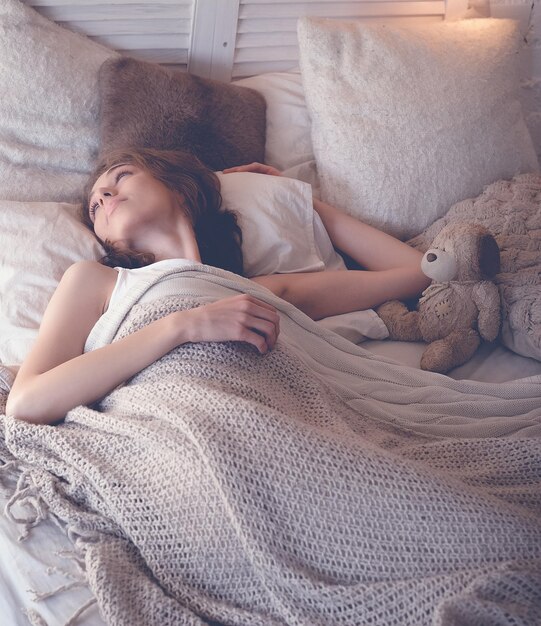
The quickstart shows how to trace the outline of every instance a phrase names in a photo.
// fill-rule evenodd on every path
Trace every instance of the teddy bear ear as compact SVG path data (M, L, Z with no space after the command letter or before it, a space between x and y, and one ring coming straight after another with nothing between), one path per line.
M500 270L500 253L498 245L494 237L490 234L486 234L481 236L479 243L479 268L484 279L492 279Z

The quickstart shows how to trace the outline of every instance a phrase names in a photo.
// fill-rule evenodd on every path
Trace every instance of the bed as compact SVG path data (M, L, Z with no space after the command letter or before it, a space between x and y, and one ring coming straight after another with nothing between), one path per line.
M503 266L495 280L501 297L502 325L497 340L484 342L471 359L444 375L419 370L425 343L389 341L386 328L374 310L315 322L247 279L204 266L177 267L146 283L101 319L87 343L92 350L168 311L241 292L253 293L279 308L282 332L279 347L261 361L247 347L224 344L193 345L169 354L93 407L74 408L61 427L32 426L4 416L0 421L0 611L3 623L14 625L319 624L541 624L541 194L539 116L531 97L520 103L517 63L536 24L534 14L514 8L518 22L490 18L490 7L454 1L342 2L227 2L170 0L159 3L111 3L5 0L0 11L0 233L0 386L4 403L17 368L33 342L48 299L66 268L79 259L99 259L102 249L78 218L79 193L99 151L129 144L190 149L216 171L242 163L263 161L283 171L282 178L251 174L220 174L224 203L241 217L246 275L344 268L345 261L332 247L312 209L312 193L424 250L448 222L470 221L488 226L498 241ZM491 14L506 17L499 4Z

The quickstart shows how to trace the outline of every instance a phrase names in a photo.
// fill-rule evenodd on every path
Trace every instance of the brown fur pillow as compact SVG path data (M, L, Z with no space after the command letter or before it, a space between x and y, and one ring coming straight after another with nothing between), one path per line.
M102 154L112 149L132 147L148 147L160 149L180 149L189 151L198 156L210 169L217 170L264 159L265 133L265 100L258 92L247 88L200 78L186 73L173 72L159 65L126 57L110 59L101 66L99 74L100 114L100 150Z

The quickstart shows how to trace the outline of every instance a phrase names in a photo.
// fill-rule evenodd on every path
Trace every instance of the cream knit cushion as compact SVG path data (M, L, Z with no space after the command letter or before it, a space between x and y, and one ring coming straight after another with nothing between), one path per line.
M312 135L323 199L402 239L415 235L446 212L454 202L480 194L485 184L523 172L538 170L537 159L518 98L517 65L520 36L515 22L509 20L481 19L437 23L405 29L304 17L298 27L302 73L307 103L312 119Z
M97 75L101 63L116 53L82 36L58 26L18 0L0 0L0 199L13 200L35 200L74 201L78 199L98 148L98 106Z
M79 221L79 206L62 203L38 203L7 201L0 201L0 363L7 365L18 365L23 361L36 338L44 311L65 270L72 264L81 260L98 260L104 253L93 234Z

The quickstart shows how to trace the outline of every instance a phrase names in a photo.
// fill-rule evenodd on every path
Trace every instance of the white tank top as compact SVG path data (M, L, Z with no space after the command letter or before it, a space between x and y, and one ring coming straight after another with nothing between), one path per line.
M140 268L129 269L118 267L114 268L118 273L116 282L110 297L108 308L110 308L117 302L122 299L127 292L135 285L142 281L146 280L153 275L159 274L166 270L178 268L188 265L193 265L194 261L186 259L165 259Z

